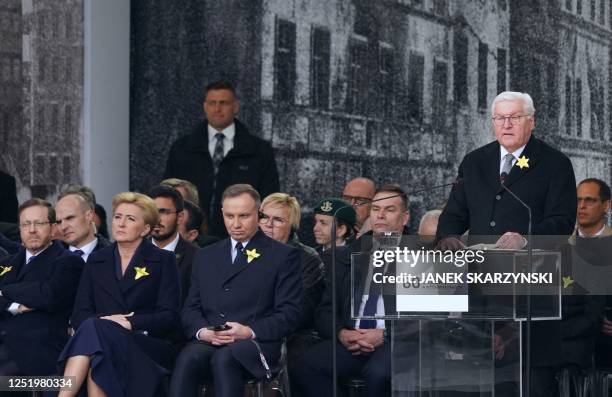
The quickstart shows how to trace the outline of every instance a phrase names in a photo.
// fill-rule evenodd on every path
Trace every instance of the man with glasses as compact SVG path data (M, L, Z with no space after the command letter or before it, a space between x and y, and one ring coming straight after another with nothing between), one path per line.
M532 234L537 235L570 235L574 228L576 217L576 199L575 178L572 164L567 156L535 137L532 132L535 127L535 109L531 98L527 93L513 92L503 92L494 99L492 106L492 125L496 140L466 155L460 165L458 173L459 183L453 187L447 204L440 216L437 233L437 238L442 249L460 249L464 247L458 238L469 229L470 243L479 242L495 243L498 248L519 249L525 247L529 221L528 211L518 200L503 189L502 184L510 190L532 209ZM531 396L551 396L557 394L553 371L561 362L561 329L558 321L532 323L531 368Z
M23 203L18 210L20 234L24 249L0 264L0 375L28 375L33 376L54 375L57 370L57 358L68 338L68 319L71 312L83 265L81 258L68 252L59 241L52 242L52 237L55 226L55 213L51 205L43 200L35 198Z
M447 204L439 219L438 234L443 248L458 248L462 246L457 237L469 230L471 236L499 236L496 242L498 248L516 249L524 247L528 226L528 213L522 205L502 188L502 183L532 208L532 232L536 235L569 235L573 232L576 216L576 200L575 179L572 164L567 156L532 135L535 124L535 110L532 99L528 94L516 92L503 92L496 97L492 106L492 123L496 141L467 154L460 165L458 176L460 182L453 187Z
M189 289L193 259L197 248L179 234L178 225L182 222L185 215L183 198L178 190L173 187L166 185L158 185L150 190L149 195L154 201L158 208L159 214L159 222L152 232L152 243L160 248L174 253L176 257L176 261L179 271L181 286L181 304L185 301Z
M376 189L374 181L368 178L362 177L358 177L349 181L344 187L341 198L352 205L356 212L356 218L355 227L359 234L360 235L368 232L371 228L369 221L370 203L374 194Z
M577 188L577 227L573 236L574 240L576 236L587 238L592 237L603 237L612 236L612 228L606 225L606 217L610 210L611 191L609 186L602 180L594 178L589 178L580 182Z
M606 217L610 210L611 196L611 189L604 181L594 178L589 178L580 182L577 188L577 226L575 231L568 241L575 250L576 256L590 264L595 270L593 277L598 277L595 273L603 267L608 268L610 264L612 241L612 228L606 224ZM596 340L595 357L597 365L608 367L612 365L612 299L608 293L606 314L603 318L599 334ZM601 317L597 315L596 320L598 329ZM592 334L588 334L588 342L592 343ZM588 345L591 349L593 345Z

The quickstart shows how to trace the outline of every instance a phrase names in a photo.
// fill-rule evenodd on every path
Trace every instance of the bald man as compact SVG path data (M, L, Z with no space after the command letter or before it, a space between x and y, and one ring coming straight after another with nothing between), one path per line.
M369 222L366 222L369 216L371 204L370 203L375 193L375 183L371 179L363 177L358 177L349 181L345 186L342 193L342 199L352 205L355 209L357 217L356 219L355 228L361 232L365 223L369 230Z
M96 235L93 221L94 217L94 204L89 197L77 190L72 189L62 193L56 205L57 228L61 239L70 251L78 253L85 262L89 256L93 251L103 248L110 243L101 236Z

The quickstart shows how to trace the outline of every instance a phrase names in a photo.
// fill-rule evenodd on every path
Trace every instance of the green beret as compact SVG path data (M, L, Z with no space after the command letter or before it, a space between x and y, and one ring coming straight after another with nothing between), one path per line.
M314 209L314 214L319 214L332 216L336 213L336 218L343 221L352 227L353 227L356 221L356 213L354 209L350 204L339 198L330 197L332 198L326 198L317 203Z

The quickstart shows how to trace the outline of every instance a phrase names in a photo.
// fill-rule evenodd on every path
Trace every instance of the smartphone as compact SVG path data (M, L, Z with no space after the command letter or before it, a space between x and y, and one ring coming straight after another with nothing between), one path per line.
M207 327L206 328L213 331L223 331L231 329L231 326L230 326L226 324L220 324L216 325Z

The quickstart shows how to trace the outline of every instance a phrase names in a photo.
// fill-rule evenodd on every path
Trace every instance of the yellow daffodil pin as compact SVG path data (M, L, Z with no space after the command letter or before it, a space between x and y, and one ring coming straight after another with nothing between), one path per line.
M11 271L12 270L12 266L0 266L0 267L2 270L0 272L0 276L2 276Z
M257 252L256 248L255 248L251 250L246 250L247 259L247 263L249 263L255 259L260 257L261 255L261 254Z
M574 283L574 281L571 276L565 276L563 277L562 278L563 284L563 288L567 288L568 287Z
M522 156L517 160L516 164L519 168L523 169L524 168L529 168L529 163L528 165L529 159L524 156Z
M149 272L148 274L146 267L135 267L136 274L135 276L135 280L137 280L143 277L148 276L149 276Z

